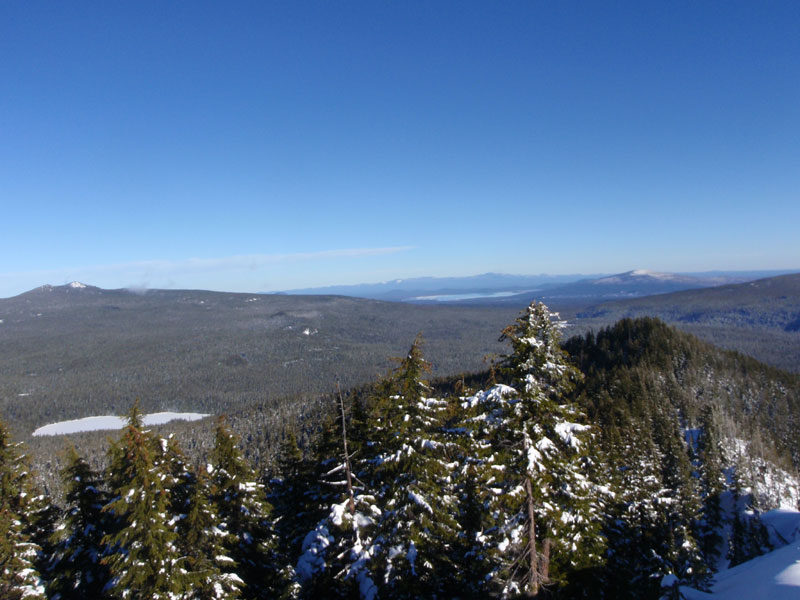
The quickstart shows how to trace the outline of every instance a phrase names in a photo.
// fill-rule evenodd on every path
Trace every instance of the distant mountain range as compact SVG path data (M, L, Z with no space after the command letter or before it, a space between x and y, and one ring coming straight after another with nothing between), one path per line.
M706 288L731 283L747 281L747 278L730 276L700 277L682 274L656 272L640 269L618 274L581 280L563 285L550 287L536 291L512 295L498 300L504 303L515 303L526 304L535 299L553 303L554 300L575 302L597 302L614 299L634 298L659 294L664 294L687 289Z
M639 269L617 274L575 275L512 275L493 273L464 277L398 279L381 283L335 286L289 290L281 293L320 295L332 294L403 302L525 305L533 299L555 298L596 302L607 299L636 297L747 281L787 273L791 271L746 271L687 273L661 273Z
M495 273L486 273L467 277L425 277L393 280L384 282L320 287L287 290L281 293L308 295L341 295L393 301L411 301L422 298L441 296L473 294L478 295L489 295L499 292L510 292L517 293L527 290L541 289L575 281L588 276L571 274L563 275L514 275Z

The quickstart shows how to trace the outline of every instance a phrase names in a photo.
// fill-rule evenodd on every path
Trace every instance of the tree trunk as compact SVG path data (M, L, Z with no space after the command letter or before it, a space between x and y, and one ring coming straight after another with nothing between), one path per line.
M355 507L350 464L348 447L347 445L346 422L344 403L339 381L337 377L337 389L340 408L342 421L342 428L343 444L348 497L348 509L351 515L355 515Z
M530 597L534 598L538 595L540 583L539 563L540 561L536 546L535 527L535 516L532 485L530 477L526 477L525 482L525 489L527 497L529 551L529 565L527 587L526 593Z
M550 556L552 539L546 538L543 543L543 550L540 556L540 580L543 585L549 583L549 576Z

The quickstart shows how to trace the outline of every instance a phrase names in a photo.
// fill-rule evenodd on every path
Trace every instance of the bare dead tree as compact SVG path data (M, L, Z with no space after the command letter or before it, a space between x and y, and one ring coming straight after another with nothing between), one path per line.
M339 378L336 381L338 401L341 414L342 424L342 433L345 467L348 496L348 509L351 515L355 515L355 506L350 463L350 457L347 443L346 420L346 416L343 396L341 390Z

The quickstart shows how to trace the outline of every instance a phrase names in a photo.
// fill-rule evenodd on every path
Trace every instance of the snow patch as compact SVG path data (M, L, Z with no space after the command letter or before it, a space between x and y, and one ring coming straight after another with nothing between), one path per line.
M800 597L800 542L795 542L717 574L715 583L710 594L697 591L691 588L681 587L680 591L687 600L715 599L720 600L742 600L746 599L795 600Z

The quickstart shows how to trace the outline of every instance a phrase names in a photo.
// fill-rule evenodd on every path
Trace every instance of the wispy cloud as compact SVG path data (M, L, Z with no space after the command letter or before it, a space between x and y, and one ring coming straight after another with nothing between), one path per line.
M356 258L392 254L412 250L414 246L394 247L341 249L302 253L234 255L226 257L208 258L191 258L179 260L158 260L133 262L114 265L91 267L87 270L149 269L161 272L173 272L228 270L234 269L253 270L263 267L282 263L301 262L341 258Z

